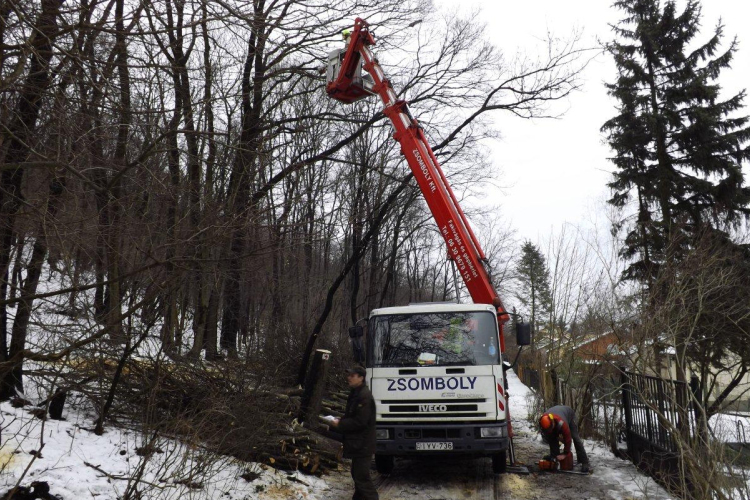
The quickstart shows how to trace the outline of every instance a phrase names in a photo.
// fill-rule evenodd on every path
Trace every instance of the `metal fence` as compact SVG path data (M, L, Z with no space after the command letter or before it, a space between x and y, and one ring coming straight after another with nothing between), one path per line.
M743 414L726 414L730 418L740 417L734 421L730 431L726 430L727 425L722 423L717 422L716 425L719 429L714 429L718 434L718 439L722 439L731 450L738 454L739 461L750 466L750 433L748 429L750 425L750 416Z
M696 423L701 416L692 403L691 392L696 395L699 388L698 378L693 378L690 385L684 382L633 373L622 370L622 402L628 455L635 464L670 488L685 486L680 482L678 438L689 439L695 437Z
M572 407L578 416L583 435L604 437L614 450L624 451L616 444L624 441L627 447L627 456L636 465L672 491L680 492L688 497L692 487L690 476L680 470L680 443L692 440L691 447L708 437L695 435L706 431L702 413L693 401L703 401L698 377L692 377L690 383L630 372L624 368L598 372L592 376L577 372L570 374L571 380L562 379L554 370L545 371L526 366L518 366L517 374L524 384L536 390L546 407L562 404ZM750 459L749 433L739 421L731 423L736 442L726 442L743 459Z

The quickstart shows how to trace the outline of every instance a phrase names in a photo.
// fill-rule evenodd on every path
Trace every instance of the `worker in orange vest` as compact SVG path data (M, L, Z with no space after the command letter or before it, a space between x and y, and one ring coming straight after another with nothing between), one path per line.
M550 454L556 457L566 457L571 451L571 441L575 448L577 461L581 464L581 472L588 472L590 471L589 461L579 434L574 410L568 406L558 405L549 409L540 417L539 422L542 438L550 447ZM560 441L564 444L563 454L560 453Z

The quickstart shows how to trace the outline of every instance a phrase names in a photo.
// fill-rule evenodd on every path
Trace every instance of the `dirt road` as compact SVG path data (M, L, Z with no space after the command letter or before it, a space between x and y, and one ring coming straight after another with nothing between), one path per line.
M596 472L589 476L554 474L533 474L525 476L512 474L498 475L492 474L490 459L426 458L415 460L398 460L396 468L390 476L380 476L373 471L381 500L451 500L466 499L489 500L547 500L626 499L646 497L652 500L665 500L669 498L653 481L643 476L630 464L614 457L610 460L602 460L596 452ZM352 483L347 473L340 473L327 480L332 489L322 497L334 500L348 500L352 494ZM534 449L537 457L545 453L543 445L534 441L519 439L519 456L523 458Z

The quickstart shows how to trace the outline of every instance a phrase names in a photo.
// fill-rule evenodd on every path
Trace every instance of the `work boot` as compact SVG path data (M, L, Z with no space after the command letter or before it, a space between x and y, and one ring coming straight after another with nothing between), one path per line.
M591 471L590 467L588 463L583 463L581 466L581 472L585 473L589 473Z

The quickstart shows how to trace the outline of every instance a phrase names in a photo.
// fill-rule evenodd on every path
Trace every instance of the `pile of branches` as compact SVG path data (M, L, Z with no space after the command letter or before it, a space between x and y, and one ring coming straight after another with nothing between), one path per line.
M111 418L142 422L144 426L164 436L179 438L183 442L238 459L264 463L281 470L290 471L298 470L310 474L319 475L338 469L341 457L341 444L301 425L297 420L302 390L277 388L262 378L250 374L258 372L238 361L227 360L214 364L163 359L158 361L133 359L127 362L118 387L116 405L111 413ZM338 415L342 413L341 395L337 394L326 410Z

